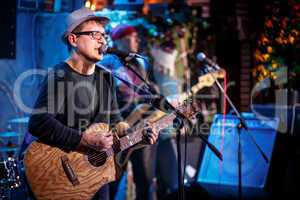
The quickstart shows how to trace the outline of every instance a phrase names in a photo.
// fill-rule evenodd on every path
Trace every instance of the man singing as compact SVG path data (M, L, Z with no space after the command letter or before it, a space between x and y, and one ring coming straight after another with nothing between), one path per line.
M113 143L113 137L110 132L99 134L97 130L91 131L87 134L85 131L91 124L98 123L104 123L115 126L120 137L124 133L128 126L122 119L119 113L116 98L116 94L113 79L110 74L100 67L97 67L95 63L102 59L106 43L105 25L109 22L109 19L103 16L98 16L89 9L83 8L70 13L67 19L67 27L63 37L64 42L67 44L70 51L70 56L67 60L56 65L47 75L36 102L34 111L30 117L29 126L29 132L38 138L41 142L69 151L76 151L83 148L109 149ZM144 138L144 142L151 144L155 143L158 134L153 131L148 131ZM107 187L103 186L100 191L93 199L108 199Z

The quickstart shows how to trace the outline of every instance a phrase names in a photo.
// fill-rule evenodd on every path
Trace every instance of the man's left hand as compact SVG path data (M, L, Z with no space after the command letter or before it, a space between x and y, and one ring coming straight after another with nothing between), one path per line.
M115 127L117 131L118 136L121 137L125 135L126 135L126 131L130 128L129 124L127 122L123 121L124 122L120 122L115 125Z
M158 132L153 128L152 128L150 124L146 124L146 125L143 129L143 139L142 143L146 144L150 144L150 145L154 144L157 140L158 136Z

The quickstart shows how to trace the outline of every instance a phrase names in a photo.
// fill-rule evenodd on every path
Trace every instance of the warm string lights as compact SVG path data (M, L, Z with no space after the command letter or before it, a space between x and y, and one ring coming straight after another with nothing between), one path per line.
M95 11L96 6L95 5L95 4L90 1L86 1L85 3L85 7L90 9L94 11Z
M297 63L297 51L299 54L300 22L300 17L299 12L300 4L290 0L288 4L283 12L282 6L278 4L268 5L266 9L270 14L265 17L264 25L264 29L261 35L259 36L256 50L255 51L255 61L256 65L252 72L253 72L253 76L256 81L261 81L267 78L271 78L272 80L276 80L288 71L289 73L289 80L293 78L290 74L300 73L300 63Z
M86 0L84 4L85 7L90 9L94 11L96 11L101 10L107 6L108 2L107 0Z

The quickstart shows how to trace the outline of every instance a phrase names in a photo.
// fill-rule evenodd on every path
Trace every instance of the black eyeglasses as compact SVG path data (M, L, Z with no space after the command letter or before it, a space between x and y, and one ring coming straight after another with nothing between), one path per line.
M80 32L72 33L78 36L83 35L88 35L92 37L92 39L98 40L103 39L107 39L107 37L108 37L106 33L102 33L98 31L83 31L85 32Z

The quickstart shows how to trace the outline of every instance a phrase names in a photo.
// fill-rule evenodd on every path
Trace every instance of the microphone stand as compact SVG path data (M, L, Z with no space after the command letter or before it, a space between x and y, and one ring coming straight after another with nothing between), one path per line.
M211 73L211 75L214 80L221 91L230 105L234 111L234 113L238 119L239 121L236 128L237 128L238 134L238 148L237 152L238 164L238 199L241 200L242 198L242 150L240 134L241 134L241 129L243 129L247 131L255 145L264 159L266 163L270 163L268 158L261 148L257 143L254 138L250 133L245 121L245 120L241 115L229 97L225 92L224 89L218 80L213 73ZM205 65L208 72L213 72L213 71L221 69L217 66L213 65L211 66L213 67Z
M145 84L146 88L142 88L145 89L149 91L152 95L158 96L159 97L155 100L150 102L152 106L157 107L161 110L165 111L164 109L168 112L173 112L176 116L176 117L173 121L173 127L176 131L177 152L178 157L177 164L178 170L177 168L178 176L178 186L179 190L178 197L179 200L183 200L184 198L184 186L181 162L181 150L180 143L181 137L180 130L183 126L185 120L189 125L189 119L184 116L181 112L170 104L164 96L156 91L142 76L133 69L132 68L128 62L126 62L125 65L128 69L132 72ZM157 106L157 103L162 104L163 104L164 107L168 107L166 108L163 109L159 106Z
M179 193L178 198L182 200L184 199L184 187L183 178L181 167L182 169L181 162L181 155L180 140L181 133L180 135L180 130L183 126L185 121L189 125L191 124L190 120L176 108L171 104L168 101L164 96L156 91L143 77L132 68L127 60L123 60L124 63L127 68L132 72L145 84L142 90L143 91L149 91L151 95L154 95L159 97L155 100L150 102L151 105L165 112L165 110L164 109L169 113L173 113L172 112L176 115L176 117L173 122L173 127L175 128L176 132L177 149L178 159L178 164L177 162L178 170L178 181ZM204 137L200 134L198 134L204 142L215 154L220 160L223 160L222 154L218 151L216 147L212 144ZM159 106L157 106L157 103L163 104L163 106L168 107L163 109ZM137 88L135 85L133 88Z

